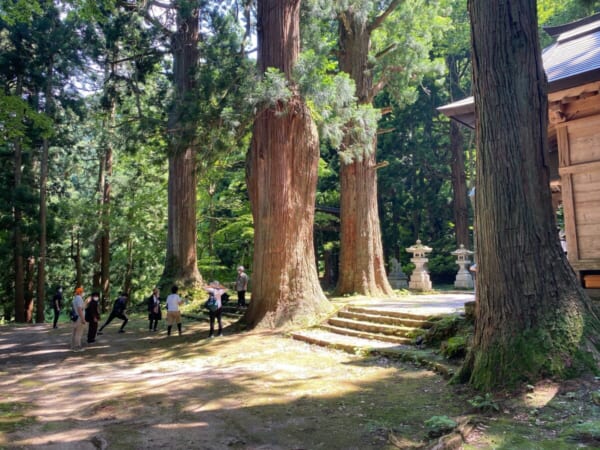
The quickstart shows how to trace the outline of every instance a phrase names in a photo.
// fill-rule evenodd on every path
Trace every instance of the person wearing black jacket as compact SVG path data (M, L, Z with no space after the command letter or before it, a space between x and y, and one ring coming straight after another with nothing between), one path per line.
M154 287L152 295L147 298L148 315L149 323L149 331L153 331L156 332L157 330L158 321L162 320L161 303L160 305L159 289Z
M96 336L98 328L98 323L100 319L99 300L99 292L93 292L90 297L89 301L85 310L85 319L89 324L88 328L87 343L94 343Z
M62 293L62 286L59 286L52 300L52 305L54 312L53 328L58 329L57 324L62 307L63 296Z
M128 297L127 293L123 292L117 299L114 303L113 308L106 322L102 325L97 334L102 334L102 330L115 318L123 320L119 333L123 333L125 332L124 328L128 322L128 318L125 313Z

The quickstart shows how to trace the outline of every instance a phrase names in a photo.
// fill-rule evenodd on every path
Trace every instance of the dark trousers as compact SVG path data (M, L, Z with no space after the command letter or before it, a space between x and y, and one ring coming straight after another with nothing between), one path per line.
M221 321L222 313L222 308L220 308L215 311L209 311L210 325L210 335L214 335L214 325L215 319L217 319L218 325L218 330L219 336L222 332L222 319Z
M98 322L93 320L88 322L89 325L88 328L87 342L90 343L94 342L95 340L98 328Z
M55 328L57 327L57 323L60 315L60 310L53 308L54 310L54 314L53 327Z
M123 330L128 321L128 318L125 313L119 313L111 312L107 320L102 326L99 331L102 331L114 318L118 318L123 320L123 322L120 329Z
M243 307L247 306L246 305L245 296L246 291L237 291L238 300L237 305Z

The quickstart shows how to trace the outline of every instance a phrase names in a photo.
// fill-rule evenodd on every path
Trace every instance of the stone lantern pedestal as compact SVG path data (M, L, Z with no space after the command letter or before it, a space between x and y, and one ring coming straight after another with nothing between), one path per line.
M416 244L406 249L407 252L413 253L413 258L410 260L415 264L415 268L410 277L409 286L410 289L425 291L432 290L432 284L428 273L426 269L426 265L428 261L426 254L431 252L433 249L422 244L420 240L417 240Z
M456 288L468 289L472 289L474 286L473 278L466 267L470 264L469 256L473 254L473 252L465 248L463 244L461 244L459 249L451 253L452 255L457 256L456 264L459 265L459 270L457 273L454 284Z

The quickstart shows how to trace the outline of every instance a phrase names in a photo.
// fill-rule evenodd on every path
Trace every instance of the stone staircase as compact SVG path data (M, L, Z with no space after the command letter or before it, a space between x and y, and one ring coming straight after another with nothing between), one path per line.
M413 314L396 310L380 309L364 306L349 306L339 311L320 326L291 333L293 339L306 342L312 344L358 354L379 354L412 362L432 369L445 376L451 376L455 369L450 363L431 350L418 349L413 344L413 337L433 325L428 316Z

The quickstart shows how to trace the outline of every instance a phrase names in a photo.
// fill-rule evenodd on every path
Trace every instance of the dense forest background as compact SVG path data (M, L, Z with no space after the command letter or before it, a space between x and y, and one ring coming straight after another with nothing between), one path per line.
M168 160L173 138L172 111L183 100L174 95L174 35L179 26L179 15L192 5L198 10L199 37L196 43L199 56L193 94L187 95L179 123L194 123L197 181L196 209L198 269L204 278L232 282L237 264L246 266L252 278L253 226L246 182L246 157L250 144L254 111L257 105L281 97L285 87L275 71L259 83L256 72L255 9L251 0L147 2L121 1L43 1L1 0L0 5L0 243L0 303L5 321L15 318L15 297L24 296L26 320L41 320L56 286L63 285L68 296L76 285L102 290L109 299L126 290L136 302L164 277L168 218ZM410 1L398 4L391 24L371 36L373 46L380 46L372 70L384 64L395 75L375 96L373 105L381 114L377 124L378 200L385 262L395 256L410 273L410 255L403 250L419 239L434 248L429 265L434 283L451 283L457 268L450 254L465 237L458 238L457 222L473 223L470 203L455 192L468 192L474 183L474 138L467 129L452 126L435 108L471 94L470 48L466 0ZM354 96L354 84L341 76L337 56L337 8L353 7L368 15L377 14L377 1L329 2L314 0L302 2L302 49L295 75L320 131L321 147L315 228L315 247L320 274L331 289L339 246L339 171L347 155L339 148L339 121L345 119L336 99ZM537 1L540 25L563 24L598 11L598 1ZM540 30L543 46L550 39Z

